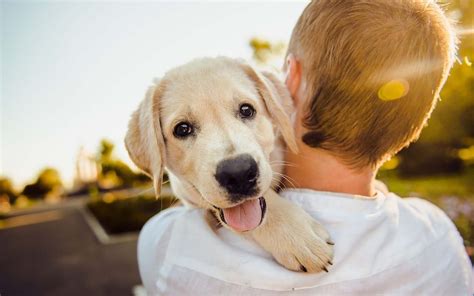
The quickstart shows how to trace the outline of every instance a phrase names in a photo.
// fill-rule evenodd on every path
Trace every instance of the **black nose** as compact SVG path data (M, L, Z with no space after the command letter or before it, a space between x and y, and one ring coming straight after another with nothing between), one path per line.
M256 185L259 173L256 161L248 154L243 154L234 158L221 161L218 165L215 176L220 185L226 189L231 195L245 196L249 196L256 193Z

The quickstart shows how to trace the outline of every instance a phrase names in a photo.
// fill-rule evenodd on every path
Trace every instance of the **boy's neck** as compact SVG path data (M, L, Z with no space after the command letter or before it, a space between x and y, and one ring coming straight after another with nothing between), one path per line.
M324 150L309 147L299 141L299 146L300 152L296 154L288 152L285 160L289 163L286 167L285 174L289 179L284 181L287 188L305 188L319 191L323 191L343 193L364 196L369 198L375 196L375 187L374 185L376 170L369 168L355 170L347 167L338 158Z

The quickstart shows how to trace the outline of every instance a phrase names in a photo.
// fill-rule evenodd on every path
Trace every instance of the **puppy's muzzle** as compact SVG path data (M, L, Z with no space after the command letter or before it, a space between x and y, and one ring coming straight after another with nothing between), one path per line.
M215 176L216 179L221 186L226 189L232 199L240 199L253 196L257 193L257 183L259 174L258 165L252 156L248 154L242 154L234 158L224 160L218 163Z

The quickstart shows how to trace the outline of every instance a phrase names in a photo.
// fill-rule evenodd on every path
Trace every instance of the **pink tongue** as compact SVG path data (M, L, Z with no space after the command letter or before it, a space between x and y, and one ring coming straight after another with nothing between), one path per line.
M235 230L240 232L245 231L251 230L255 228L260 224L262 217L262 208L261 210L259 199L255 199L253 200L247 201L237 206L231 208L223 209L224 218L226 223Z

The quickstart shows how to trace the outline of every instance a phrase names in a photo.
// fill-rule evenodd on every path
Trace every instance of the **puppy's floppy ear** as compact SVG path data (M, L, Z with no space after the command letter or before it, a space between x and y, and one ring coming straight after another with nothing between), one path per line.
M165 146L159 116L159 104L163 86L156 81L149 88L144 99L140 104L137 110L133 113L129 123L128 130L125 139L125 145L130 157L135 164L139 168L152 178L157 199L160 196L165 158Z
M253 80L262 98L269 113L282 133L283 138L287 145L293 153L297 153L298 151L293 127L290 120L289 116L285 111L282 105L285 102L292 102L291 97L289 92L282 82L273 74L269 72L263 72L262 74L257 71L251 66L240 61L240 64L249 78Z

